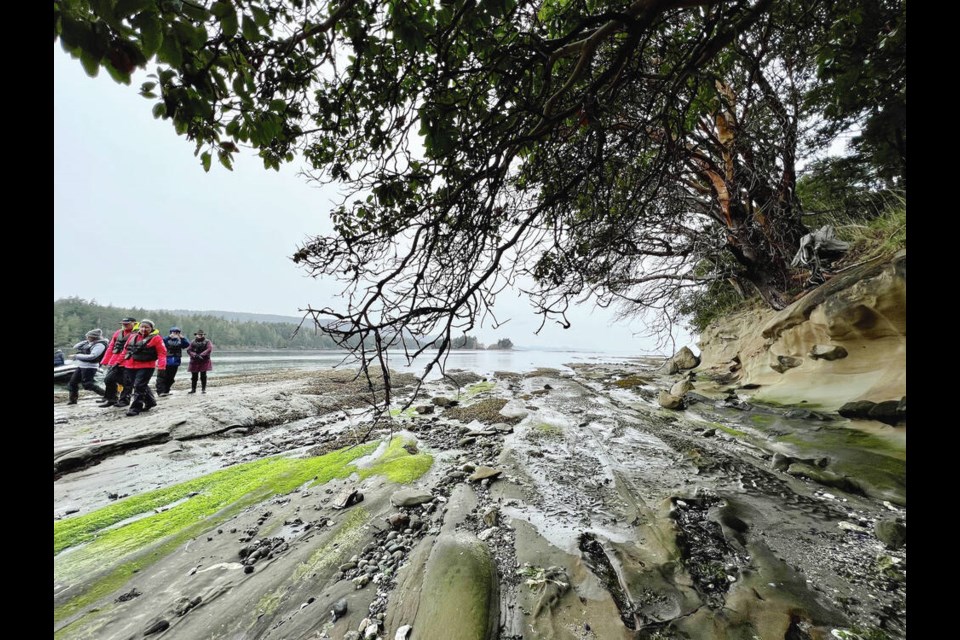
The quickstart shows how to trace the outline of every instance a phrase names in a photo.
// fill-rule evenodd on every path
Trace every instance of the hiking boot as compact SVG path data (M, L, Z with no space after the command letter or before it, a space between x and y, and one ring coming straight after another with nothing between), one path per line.
M76 405L78 402L79 394L78 390L69 392L69 396L67 404L72 405Z
M133 409L130 409L124 414L127 416L136 416L141 412Z
M193 389L187 393L191 394L195 394L196 393L196 389Z
M121 399L121 400L116 401L115 406L120 407L124 407L129 406L130 402L129 398L128 400Z
M113 406L117 402L117 398L111 398L109 399L105 397L103 399L97 402L97 406L106 408L104 407Z

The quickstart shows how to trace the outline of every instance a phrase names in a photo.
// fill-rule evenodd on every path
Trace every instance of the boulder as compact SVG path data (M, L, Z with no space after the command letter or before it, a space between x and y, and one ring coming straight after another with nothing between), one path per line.
M700 363L700 358L694 354L688 347L684 346L669 360L676 365L676 370L686 370L696 368Z
M875 526L875 535L888 549L898 549L905 545L906 539L906 527L895 517L878 520Z
M662 408L675 410L683 408L683 399L665 391L661 390L658 397L658 402Z
M689 391L695 388L693 384L688 380L684 379L674 384L671 388L669 394L681 398Z
M900 401L892 400L877 403L868 411L867 416L870 419L879 421L891 425L895 425L903 419L899 410Z
M874 407L876 403L869 401L854 401L843 404L837 411L841 416L852 419L866 419L869 413Z
M461 532L440 535L425 566L418 609L411 636L413 640L430 640L438 638L449 640L493 640L499 634L499 604L497 570L487 547L474 536Z

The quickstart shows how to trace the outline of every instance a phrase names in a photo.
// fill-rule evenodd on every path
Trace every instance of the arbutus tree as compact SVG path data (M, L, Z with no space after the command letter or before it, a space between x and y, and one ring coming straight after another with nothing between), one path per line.
M158 64L140 93L156 101L153 112L192 142L207 171L215 157L229 169L241 145L254 147L268 169L301 155L314 170L313 177L349 185L350 193L332 212L333 234L307 239L292 257L313 276L343 280L347 307L307 309L321 330L355 349L367 377L376 362L386 380L385 405L390 402L386 349L402 348L409 359L438 346L427 370L443 363L453 340L484 321L498 323L491 309L499 292L520 282L543 319L568 324L565 313L573 300L591 297L598 303L667 311L681 290L721 277L758 292L774 309L789 302L791 279L788 264L804 231L795 192L796 164L808 111L818 38L831 25L830 2L799 3L786 0L637 0L633 2L569 0L443 0L310 2L306 0L197 1L165 0L55 0L55 35L91 74L103 66L119 82L131 83L131 73L155 56Z

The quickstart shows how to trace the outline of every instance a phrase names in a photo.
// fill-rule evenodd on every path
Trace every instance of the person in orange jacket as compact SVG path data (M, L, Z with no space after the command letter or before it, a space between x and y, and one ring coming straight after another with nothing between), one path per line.
M167 350L163 339L152 320L142 319L137 333L128 338L124 352L124 364L128 370L128 379L132 382L133 398L126 416L136 416L142 411L148 411L158 403L149 384L155 370L165 371Z

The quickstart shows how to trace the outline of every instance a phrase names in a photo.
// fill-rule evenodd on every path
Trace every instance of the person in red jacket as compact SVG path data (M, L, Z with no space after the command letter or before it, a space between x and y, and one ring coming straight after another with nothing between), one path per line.
M100 364L106 368L106 373L104 379L105 390L103 401L98 405L104 408L111 407L118 404L118 386L124 383L126 393L122 394L126 401L124 405L129 403L129 394L124 377L126 370L122 363L126 342L135 331L134 327L135 319L131 317L125 317L120 321L121 327L113 335L108 345L104 356Z
M137 333L128 339L124 352L124 362L128 372L128 379L132 380L133 398L126 416L136 416L142 411L147 411L154 407L157 403L149 384L155 370L165 371L167 350L161 335L155 328L152 320L142 319Z

